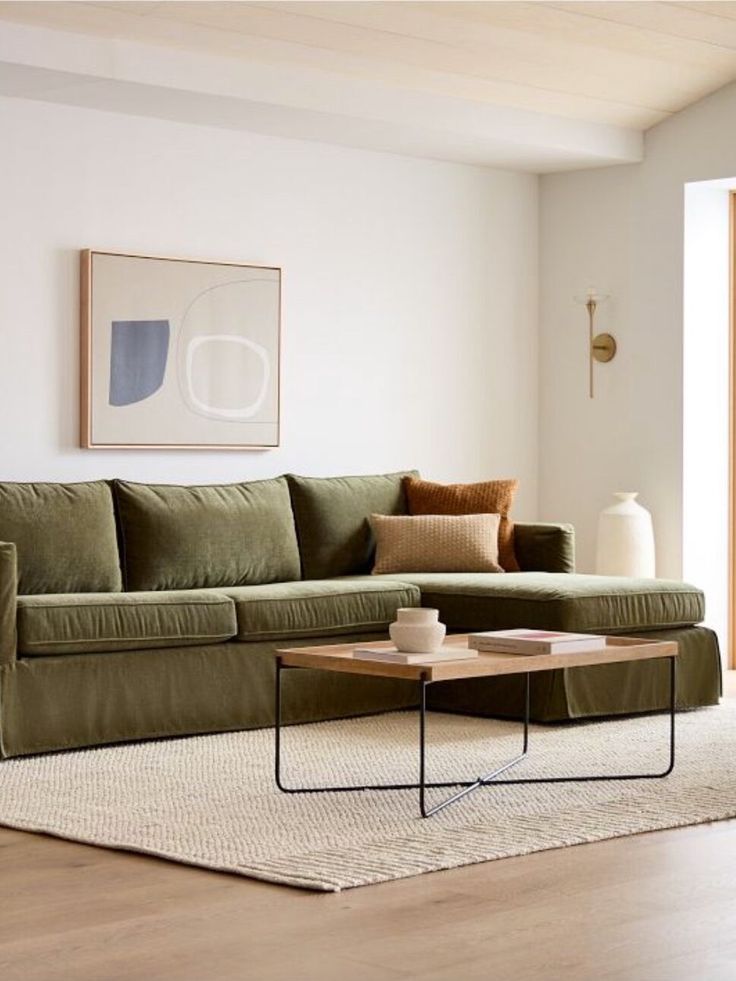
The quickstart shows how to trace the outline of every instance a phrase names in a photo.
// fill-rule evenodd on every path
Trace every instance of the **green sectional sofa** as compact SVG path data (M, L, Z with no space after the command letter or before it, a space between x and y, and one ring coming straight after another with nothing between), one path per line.
M684 709L713 704L720 698L720 661L716 636L702 626L704 597L696 588L677 582L574 575L574 531L567 525L517 524L515 548L523 572L502 574L413 574L370 576L373 546L367 515L406 513L401 474L364 477L322 478L288 477L222 486L186 487L99 481L75 484L0 484L0 755L6 757L131 740L263 727L274 724L273 652L277 647L383 638L399 606L435 605L451 631L529 626L673 638L680 642L678 705ZM531 709L537 722L664 709L667 696L666 680L658 662L646 662L534 674ZM409 707L416 694L404 681L304 672L293 689L287 674L285 699L288 722L310 721ZM467 687L463 682L432 686L432 707L447 711L514 717L521 712L519 679L490 679Z

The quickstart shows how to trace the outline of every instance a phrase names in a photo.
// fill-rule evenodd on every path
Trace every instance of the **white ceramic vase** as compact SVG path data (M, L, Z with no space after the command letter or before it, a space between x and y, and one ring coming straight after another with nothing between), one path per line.
M636 501L637 492L618 492L613 495L618 501L600 513L598 525L596 568L597 574L649 578L655 577L655 547L652 520L650 512Z
M442 647L446 632L446 626L438 621L439 613L438 609L422 608L399 608L397 612L397 620L389 625L389 632L391 639L398 650L408 653L434 653Z

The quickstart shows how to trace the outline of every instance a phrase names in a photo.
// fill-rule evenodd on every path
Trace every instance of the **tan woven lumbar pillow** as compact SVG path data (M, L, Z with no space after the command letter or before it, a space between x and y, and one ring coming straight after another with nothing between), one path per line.
M514 550L513 525L510 514L518 483L517 479L497 480L466 484L444 484L432 482L413 477L405 477L404 488L407 498L408 508L410 515L464 515L482 513L500 514L499 537L499 561L504 570L509 572L520 571Z
M376 541L376 557L372 574L385 574L407 572L502 572L498 559L498 533L500 518L499 514L396 516L389 516L372 514L370 521Z

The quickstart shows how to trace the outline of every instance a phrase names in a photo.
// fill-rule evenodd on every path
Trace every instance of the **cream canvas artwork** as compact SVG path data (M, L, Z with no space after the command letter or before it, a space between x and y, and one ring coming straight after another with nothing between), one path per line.
M266 448L279 444L280 307L281 269L274 267L144 256L86 250L82 252L82 388L81 443L86 448L119 447Z

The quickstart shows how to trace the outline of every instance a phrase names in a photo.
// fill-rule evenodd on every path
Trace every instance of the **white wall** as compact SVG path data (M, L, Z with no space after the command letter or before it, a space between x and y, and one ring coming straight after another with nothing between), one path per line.
M643 164L543 177L541 186L540 405L540 506L542 517L563 517L577 525L579 568L593 568L596 516L615 490L637 490L654 517L659 576L679 577L683 569L683 243L685 182L736 176L736 140L732 121L736 118L736 86L728 86L647 132ZM589 402L586 389L586 340L584 312L572 302L572 296L592 283L613 295L602 314L600 329L610 329L619 343L619 354L611 364L596 367L597 398Z
M151 481L221 481L253 478L288 471L319 474L383 471L417 465L429 478L466 480L512 475L521 477L518 516L535 517L537 445L537 178L530 176L20 100L0 99L0 392L0 478L66 480L112 475ZM78 449L78 250L85 247L278 264L284 267L282 447L266 452L103 451Z
M729 579L728 573L729 477L729 389L730 189L719 180L686 184L685 192L684 261L683 412L683 577L701 586L706 592L709 624L717 630L725 648L728 633Z

